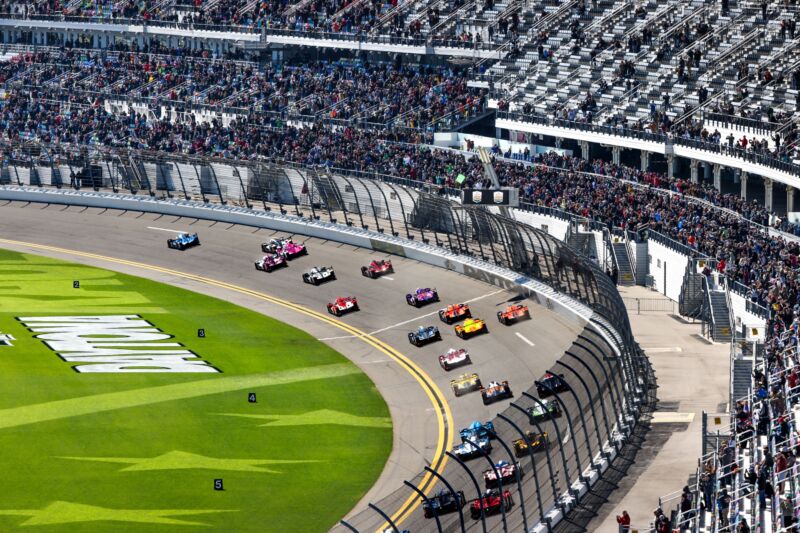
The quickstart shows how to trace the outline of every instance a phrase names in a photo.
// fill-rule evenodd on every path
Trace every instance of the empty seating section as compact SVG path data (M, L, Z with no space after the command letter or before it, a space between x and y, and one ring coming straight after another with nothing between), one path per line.
M770 2L679 0L636 2L596 0L589 11L581 2L561 19L553 19L535 36L530 36L517 55L511 54L490 68L497 107L544 119L609 126L634 135L641 132L665 134L680 142L710 143L734 153L737 148L785 162L799 162L796 122L800 115L800 34L796 33L797 6L792 3Z

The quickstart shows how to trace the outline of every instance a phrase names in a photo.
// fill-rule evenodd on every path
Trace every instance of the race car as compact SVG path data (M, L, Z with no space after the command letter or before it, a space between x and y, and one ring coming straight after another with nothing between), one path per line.
M440 319L448 325L466 318L471 318L471 310L467 304L460 303L449 305L443 309L439 310L438 314Z
M305 245L296 243L290 238L286 237L272 239L269 243L262 243L262 250L266 253L276 253L282 255L287 259L290 259L309 254Z
M468 318L461 324L455 326L455 332L458 337L465 339L481 333L488 333L488 329L484 320L480 319Z
M513 500L510 491L504 490L502 494L496 489L489 489L479 499L475 499L470 502L470 514L473 519L480 519L482 508L484 516L498 513L503 509L506 511L510 510L513 505Z
M184 233L179 233L174 239L168 239L168 248L172 249L183 250L195 246L199 246L200 244L199 238L197 233L192 234Z
M286 260L282 255L276 254L269 254L254 262L256 270L267 272L271 272L278 268L288 266Z
M327 308L328 312L336 316L341 316L347 313L358 311L359 307L356 297L352 296L347 297L339 297L333 302L327 304Z
M452 453L458 457L459 459L466 460L481 456L480 449L487 453L492 450L492 446L488 438L485 438L474 441L477 447L473 444L468 442L464 442L454 447Z
M445 355L440 355L438 359L441 367L446 371L448 371L454 368L465 365L470 364L471 360L469 354L466 349L463 348L459 349L450 349Z
M417 288L414 292L406 295L406 300L408 304L418 308L426 304L439 301L438 293L434 287L434 289L428 288Z
M561 410L559 404L554 400L553 400L543 402L544 408L538 403L530 407L526 410L531 420L531 423L540 421L553 419L561 416Z
M336 275L332 266L328 267L314 267L302 274L302 278L305 283L316 285L328 281L336 280Z
M497 401L513 397L513 394L507 381L497 382L492 380L486 388L481 387L480 389L484 405L488 405Z
M361 272L363 276L374 279L386 274L389 274L394 272L393 266L390 260L379 260L372 260L368 266L361 266Z
M504 312L498 312L497 315L499 322L507 326L524 319L530 319L530 314L528 306L524 305L509 305Z
M427 327L419 326L416 331L408 333L408 338L410 343L418 347L438 340L442 340L441 334L436 326L429 326Z
M457 397L479 389L481 388L481 382L477 373L473 373L471 374L463 374L450 382L451 387Z
M525 435L530 443L532 451L536 452L545 448L549 445L549 441L547 432L539 433L530 431L525 433ZM524 439L520 438L512 442L516 457L522 457L528 454L528 445Z
M509 483L516 481L516 476L517 470L519 470L520 478L524 475L523 471L516 462L512 464L505 461L500 461L495 464L495 468L489 468L483 472L483 477L487 490L499 486L497 475L499 473L503 486L508 486Z
M466 442L468 439L473 440L484 438L488 438L491 439L496 437L493 424L490 420L484 424L478 421L473 421L470 426L461 430L460 434L462 441Z
M434 514L439 515L456 512L465 505L466 501L465 495L463 491L457 491L455 498L449 490L441 489L437 494L429 498L430 503L423 501L423 510L425 518L432 518Z
M569 390L568 386L564 380L563 374L559 375L550 372L546 372L542 378L535 382L537 393L540 398L544 398L550 396L554 393L566 392Z

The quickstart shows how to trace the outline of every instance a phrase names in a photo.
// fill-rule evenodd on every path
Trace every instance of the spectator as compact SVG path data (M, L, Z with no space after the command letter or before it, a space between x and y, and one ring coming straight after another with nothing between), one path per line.
M630 526L631 520L629 515L627 511L624 509L621 515L617 515L616 519L619 526L619 533L628 533L630 530Z

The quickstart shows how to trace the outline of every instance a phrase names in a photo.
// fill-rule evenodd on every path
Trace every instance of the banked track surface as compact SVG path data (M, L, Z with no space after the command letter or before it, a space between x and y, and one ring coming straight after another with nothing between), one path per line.
M513 295L489 285L412 261L394 257L398 272L389 280L370 281L360 276L358 269L376 253L344 245L308 239L311 256L294 262L290 268L268 275L253 271L252 261L260 255L259 244L271 236L271 231L196 220L137 213L34 204L10 203L0 208L1 237L115 258L113 263L101 258L3 243L7 247L58 256L149 277L212 294L272 315L322 338L354 361L374 380L390 407L395 429L393 453L380 479L356 509L363 509L368 501L376 501L419 473L424 465L444 466L440 458L442 446L449 447L457 438L457 430L475 419L487 420L504 407L504 403L484 408L477 394L455 399L448 387L451 376L439 369L436 356L451 346L464 345L440 322L446 341L419 350L407 344L406 333L419 324L438 323L436 316L427 316L439 306L417 310L405 305L402 295L420 284L437 286L445 302L472 300L474 314L489 319L491 335L467 341L475 363L464 370L476 371L485 379L509 379L514 390L524 390L545 371L579 333L581 328L542 308L533 306L534 320L508 330L490 319ZM324 313L324 303L341 294L357 294L362 301L363 311L339 321L373 333L376 345L368 346L352 337L353 333L332 328ZM391 354L397 346L430 377L454 410L450 421L446 402L436 414L435 392L419 387L419 377L408 373ZM200 231L203 246L184 253L168 251L164 243L168 233L151 228ZM340 281L314 288L300 282L300 272L315 264L334 264ZM419 530L421 513L415 509L418 499L407 490L397 509L413 511L408 513L387 509L398 520L410 513ZM285 313L286 305L263 294L275 295L299 313ZM146 270L134 263L144 263L157 268ZM221 280L220 284L208 284L207 279ZM377 515L374 523L367 527L383 523ZM443 424L434 422L443 416Z

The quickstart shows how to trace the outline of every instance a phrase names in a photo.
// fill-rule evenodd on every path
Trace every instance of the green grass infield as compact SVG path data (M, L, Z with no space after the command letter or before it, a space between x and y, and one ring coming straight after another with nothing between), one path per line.
M297 328L220 300L144 279L43 257L0 250L0 458L0 484L0 531L141 532L181 531L268 532L318 532L327 530L359 501L381 472L393 444L388 408L369 378L338 353Z

